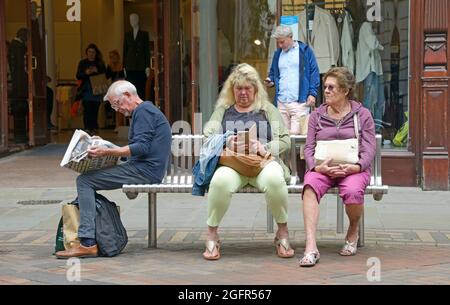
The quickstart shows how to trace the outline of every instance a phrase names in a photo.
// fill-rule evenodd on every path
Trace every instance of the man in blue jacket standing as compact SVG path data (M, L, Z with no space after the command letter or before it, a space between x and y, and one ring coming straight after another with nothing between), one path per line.
M268 87L276 87L275 103L280 111L284 122L286 126L292 135L297 135L301 134L300 121L301 117L310 113L310 107L315 106L320 84L320 76L317 61L311 48L302 42L293 40L293 33L291 28L287 26L282 25L277 27L272 37L276 39L278 48L274 55L269 75L265 82Z

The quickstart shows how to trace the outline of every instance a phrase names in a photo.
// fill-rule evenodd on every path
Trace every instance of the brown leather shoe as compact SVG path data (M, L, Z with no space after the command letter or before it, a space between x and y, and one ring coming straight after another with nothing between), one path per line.
M97 257L98 255L98 249L97 245L95 245L91 247L85 247L80 244L76 244L71 248L64 251L60 251L55 254L55 256L59 259L67 259L75 257L78 258L88 258Z

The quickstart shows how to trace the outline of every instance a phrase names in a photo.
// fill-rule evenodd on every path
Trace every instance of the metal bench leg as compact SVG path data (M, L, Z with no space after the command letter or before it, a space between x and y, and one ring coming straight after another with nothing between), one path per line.
M148 220L148 248L157 248L157 194L155 193L149 193L148 198L149 196L148 207L149 211Z
M359 234L358 247L364 247L365 245L365 221L364 210L363 210L360 221L359 226Z
M269 207L267 207L267 233L274 233L274 221L273 216L271 212Z
M339 195L337 195L337 233L341 234L344 233L344 206L343 201Z

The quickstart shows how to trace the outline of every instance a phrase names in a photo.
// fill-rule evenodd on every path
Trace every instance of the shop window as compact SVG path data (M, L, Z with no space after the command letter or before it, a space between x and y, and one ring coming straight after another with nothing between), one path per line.
M198 109L201 118L196 119L204 124L208 121L214 110L214 104L224 83L234 67L241 63L247 63L255 67L263 79L267 77L270 39L273 28L276 23L276 16L277 0L198 0L198 13L193 16L193 34L194 43L198 38L198 65L193 65L193 69L198 69L199 97ZM211 31L214 27L218 31ZM193 56L197 56L193 50Z
M260 73L261 79L267 77L268 61L268 55L271 33L276 22L276 0L231 0L227 1L218 1L217 7L218 25L217 39L218 49L218 58L219 90L235 65L241 63L247 63L254 66Z
M383 135L383 149L389 149L402 150L407 149L409 134L409 123L408 119L409 101L409 25L410 0L378 0L374 1L346 0L312 1L302 0L282 0L282 16L299 16L299 30L298 39L310 45L314 50L319 63L320 73L326 73L332 66L346 66L354 72L358 82L357 97L372 113L375 120L377 133ZM318 18L328 19L330 28L325 28ZM333 36L329 33L339 33Z

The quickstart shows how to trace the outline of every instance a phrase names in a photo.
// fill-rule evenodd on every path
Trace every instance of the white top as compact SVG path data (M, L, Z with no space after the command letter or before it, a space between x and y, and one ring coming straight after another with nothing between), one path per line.
M372 28L372 24L368 22L364 22L360 30L359 37L359 41L357 49L356 60L356 79L357 83L364 81L371 72L375 72L379 76L383 75L382 60L379 52L385 49L378 40Z
M355 73L355 52L353 47L354 33L352 24L353 20L349 12L346 13L344 20L341 41L341 46L342 62L343 66L347 67L352 73Z

